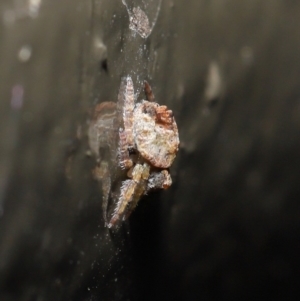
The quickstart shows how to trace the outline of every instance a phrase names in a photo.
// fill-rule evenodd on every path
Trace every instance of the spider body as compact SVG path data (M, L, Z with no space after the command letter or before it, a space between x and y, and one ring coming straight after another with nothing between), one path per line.
M178 129L172 111L156 103L150 85L145 81L145 92L148 99L136 104L132 78L128 76L122 79L117 103L109 102L98 105L98 112L90 125L89 132L89 138L91 150L98 158L98 165L95 172L96 178L102 181L103 195L103 214L105 223L109 228L117 226L119 222L127 219L143 195L154 189L166 189L171 186L172 182L168 169L173 162L178 151L179 143ZM113 176L111 171L119 170L121 183L118 194L112 191L112 180ZM104 146L110 150L110 164L103 163L99 150ZM114 207L112 213L107 217L108 200L112 196Z

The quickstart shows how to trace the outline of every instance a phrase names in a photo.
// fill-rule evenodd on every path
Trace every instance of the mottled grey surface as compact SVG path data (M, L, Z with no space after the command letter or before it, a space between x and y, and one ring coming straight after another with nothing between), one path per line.
M300 213L299 199L300 159L300 92L299 88L300 70L300 4L296 1L265 0L243 1L236 0L184 1L176 0L126 1L127 7L120 1L43 0L39 1L2 0L0 6L0 220L0 301L21 300L257 300L298 300ZM174 184L168 191L155 193L144 198L130 219L118 233L111 233L103 227L100 186L92 179L93 159L86 155L87 148L86 129L91 107L100 101L116 100L120 78L130 74L139 93L145 78L150 82L158 101L173 109L180 130L181 148L171 172ZM152 32L146 40L129 28L129 15L135 7L140 7L148 17Z

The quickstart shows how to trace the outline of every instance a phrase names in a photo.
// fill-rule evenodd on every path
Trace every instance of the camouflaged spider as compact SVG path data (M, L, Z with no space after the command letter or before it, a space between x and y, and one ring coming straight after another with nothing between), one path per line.
M145 81L145 91L147 99L135 104L135 97L133 83L131 77L127 75L121 82L117 103L111 102L102 103L96 107L93 119L89 128L89 143L92 151L98 159L98 165L94 172L95 177L102 181L103 199L103 215L106 225L110 228L115 226L121 221L126 220L136 206L141 197L154 189L166 189L171 186L172 182L168 169L175 159L179 145L178 129L172 111L156 103L150 85ZM108 221L107 216L108 201L111 196L115 207ZM101 150L108 147L111 158L107 161L101 157ZM117 173L121 174L121 182L119 186L112 183L116 178ZM112 191L112 186L119 188L119 194Z

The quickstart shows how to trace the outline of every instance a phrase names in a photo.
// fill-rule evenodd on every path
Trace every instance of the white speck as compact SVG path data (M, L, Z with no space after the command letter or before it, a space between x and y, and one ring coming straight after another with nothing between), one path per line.
M115 278L115 282L119 281L117 280L119 279Z
M32 54L32 48L28 45L24 45L24 47L23 45L19 51L18 56L18 57L21 62L27 62L30 58Z
M98 37L94 39L93 44L93 53L96 60L103 60L101 59L105 58L107 52L107 48L105 44L104 45L103 41Z
M88 286L87 290L90 291L90 288Z
M206 101L209 102L215 99L220 96L223 87L222 82L221 72L218 64L214 61L212 61L209 66L208 70L207 83L206 88L204 94Z
M92 152L89 150L88 149L85 153L86 156L91 157L92 156ZM80 206L81 208L81 205Z

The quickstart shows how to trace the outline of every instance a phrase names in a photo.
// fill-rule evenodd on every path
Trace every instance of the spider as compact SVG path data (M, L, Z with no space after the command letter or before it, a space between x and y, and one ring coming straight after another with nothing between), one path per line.
M156 103L150 85L145 81L144 89L147 99L135 104L135 97L133 83L131 77L122 78L117 103L111 102L105 102L96 106L93 119L90 124L88 134L91 151L97 158L98 164L94 171L94 176L102 181L103 199L102 207L105 224L108 228L116 227L120 221L126 220L137 205L142 196L155 189L166 189L171 186L172 180L168 169L175 159L179 146L179 140L178 129L172 111L165 106ZM111 197L113 199L114 207L111 213L107 214L108 202ZM113 192L117 188L119 193Z

